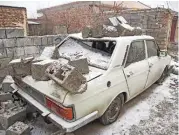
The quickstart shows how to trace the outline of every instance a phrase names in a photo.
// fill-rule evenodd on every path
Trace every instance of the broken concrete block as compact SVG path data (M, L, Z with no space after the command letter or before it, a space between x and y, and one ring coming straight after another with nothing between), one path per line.
M12 100L7 100L9 101L1 102L1 108L4 108L2 109L7 110L16 106L15 103L14 104Z
M24 37L24 29L22 28L6 28L6 34L7 38L20 37Z
M37 62L32 64L31 68L32 74L32 78L37 80L46 81L44 80L49 80L49 79L45 74L45 72L48 66L52 64L54 61L55 60L45 60L43 61Z
M12 60L9 64L13 69L13 75L11 76L16 76L16 75L24 77L24 76L32 74L31 73L31 65L34 58L32 57L27 57L29 58L24 58Z
M0 130L0 135L7 135L5 130Z
M0 91L0 102L7 101L8 100L12 100L13 98L12 99L12 94L10 93Z
M76 68L80 73L85 74L89 73L89 70L87 58L80 58L78 59L72 59L69 61L69 65L74 66L72 67L76 67Z
M13 107L15 108L11 108L7 110L2 114L0 114L0 123L4 129L6 129L11 125L15 123L17 121L23 121L25 119L26 115L26 108L24 107Z
M92 37L97 38L102 38L103 36L103 26L101 25L99 25L93 28L92 29Z
M2 84L2 90L5 92L10 92L9 89L10 91L10 86L13 82L14 84L14 81L12 77L13 76L7 75L3 81Z
M92 28L90 26L86 26L88 27L83 28L82 33L82 37L85 38L92 37Z
M49 77L51 79L61 86L63 87L69 91L74 94L78 93L82 93L82 92L86 91L87 87L86 78L74 67L68 64L65 64L61 66L61 64L58 68L57 65L53 65L53 64L47 69L46 73Z
M103 26L103 36L108 37L118 37L119 35L119 34L116 28L112 26L104 25Z
M26 124L22 122L19 121L15 123L7 129L6 134L7 135L30 135L31 134L30 131L30 127Z

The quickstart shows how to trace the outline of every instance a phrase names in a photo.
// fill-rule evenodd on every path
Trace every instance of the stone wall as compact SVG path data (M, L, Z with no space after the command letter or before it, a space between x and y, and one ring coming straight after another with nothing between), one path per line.
M51 35L39 36L35 36L17 37L17 34L16 37L6 38L1 38L0 41L0 83L4 77L8 74L9 74L9 70L8 63L13 59L22 57L35 56L39 56L43 50L46 46L52 46L57 44L66 36L60 35Z

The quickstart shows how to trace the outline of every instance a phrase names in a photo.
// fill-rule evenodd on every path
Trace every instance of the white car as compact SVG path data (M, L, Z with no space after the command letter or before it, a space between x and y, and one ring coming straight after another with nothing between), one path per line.
M16 94L20 95L24 99L37 108L43 117L62 128L66 132L71 132L94 120L99 118L102 124L107 125L116 121L124 104L145 90L158 80L167 69L169 64L170 64L171 58L166 52L160 51L153 37L144 35L140 36L109 37L99 38L89 38L83 39L80 34L69 35L59 46L60 59L65 59L65 60L74 55L82 55L88 59L88 61L90 72L84 75L87 80L87 89L84 93L78 94L72 94L56 84L52 80L46 81L37 81L32 78L32 76L27 76L21 79L21 83L23 83L23 87L15 83L10 86L16 90Z

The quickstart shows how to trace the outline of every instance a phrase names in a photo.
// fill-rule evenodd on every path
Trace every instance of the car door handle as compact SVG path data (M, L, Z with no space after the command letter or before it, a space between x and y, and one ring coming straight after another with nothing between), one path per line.
M131 71L125 75L128 77L129 77L133 75L134 73Z
M149 68L150 68L154 65L152 63L149 63Z

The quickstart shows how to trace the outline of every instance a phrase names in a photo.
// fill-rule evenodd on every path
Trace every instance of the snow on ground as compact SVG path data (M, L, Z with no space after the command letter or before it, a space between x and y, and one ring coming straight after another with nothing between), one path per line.
M125 104L120 116L116 122L110 125L106 126L101 125L98 120L94 121L83 127L74 132L75 135L160 135L177 135L178 133L178 92L177 85L174 87L170 87L172 83L176 82L177 76L172 73L164 82L161 86L156 84L153 85L141 94L132 100ZM39 119L30 123L35 128L31 131L33 135L49 135L59 129L51 124L49 125L45 124L41 118L37 118Z

